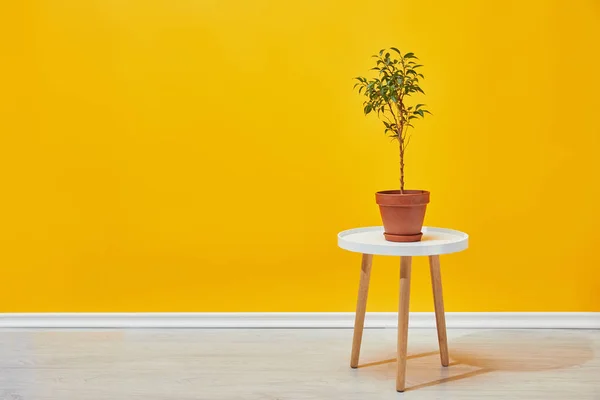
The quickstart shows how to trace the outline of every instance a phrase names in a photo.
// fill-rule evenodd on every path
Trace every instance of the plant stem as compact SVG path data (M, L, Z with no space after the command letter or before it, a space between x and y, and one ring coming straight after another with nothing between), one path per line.
M399 144L400 162L400 193L404 195L404 148L405 150L404 142L404 138L402 135L402 125L399 130L398 140Z
M409 122L406 116L406 112L403 101L404 96L405 92L401 89L399 93L397 105L398 111L398 116L400 121L399 128L398 138L400 150L400 193L404 195L404 157L405 145L404 124ZM401 60L402 64L402 68L403 72L402 75L406 80L406 65L403 58Z

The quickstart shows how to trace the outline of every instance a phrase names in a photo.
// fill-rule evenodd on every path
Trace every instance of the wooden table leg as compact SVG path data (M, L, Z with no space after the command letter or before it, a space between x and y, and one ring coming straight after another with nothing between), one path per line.
M360 279L356 311L354 329L350 367L357 368L358 364L364 324L370 277L373 256L369 254L363 254L362 258Z
M435 255L436 256L429 256L430 270L434 301L436 321L437 330L441 362L442 366L447 367L449 364L449 358L447 340L445 317L443 298L439 256Z
M401 256L400 277L399 302L398 319L397 357L397 367L396 390L402 393L405 389L406 368L407 350L408 328L409 311L410 289L411 271L412 257Z

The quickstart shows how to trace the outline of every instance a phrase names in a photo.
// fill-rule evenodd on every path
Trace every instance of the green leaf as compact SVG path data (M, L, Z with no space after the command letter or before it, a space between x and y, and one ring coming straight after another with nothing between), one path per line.
M417 86L416 85L415 90L423 94L425 94L425 93L420 87Z
M413 54L415 53L410 52L408 54L407 52L404 56L405 59L417 59L417 57Z
M426 105L424 104L417 104L415 107L416 110L418 110L422 107Z
M422 110L423 112L428 114L433 115L430 111L426 110Z
M394 47L389 47L391 48L389 49L394 51L400 55L401 55L401 53L398 49Z
M386 49L381 49L379 52L379 56L381 57L385 50Z
M369 114L372 110L372 108L371 104L367 104L364 109L364 111L365 115Z
M416 64L411 67L414 69L424 66L420 64Z

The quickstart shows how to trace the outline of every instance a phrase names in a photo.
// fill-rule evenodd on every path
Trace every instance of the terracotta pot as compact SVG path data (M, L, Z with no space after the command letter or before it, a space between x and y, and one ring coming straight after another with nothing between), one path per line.
M413 242L420 241L422 236L421 230L423 225L427 205L430 200L430 192L421 190L406 190L401 194L399 190L389 190L387 191L381 191L376 193L376 201L379 206L384 228L384 235L386 240L394 242Z

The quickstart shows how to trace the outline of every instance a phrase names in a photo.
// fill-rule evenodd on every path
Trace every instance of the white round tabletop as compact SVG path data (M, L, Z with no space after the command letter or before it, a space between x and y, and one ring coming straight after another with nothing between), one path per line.
M364 254L398 256L423 256L447 254L465 250L468 246L468 235L460 231L442 228L430 227L423 227L422 232L423 233L422 240L418 242L402 242L404 243L385 241L383 233L384 231L382 226L352 229L343 231L338 234L338 246L343 249Z

